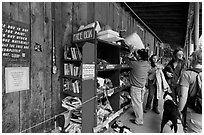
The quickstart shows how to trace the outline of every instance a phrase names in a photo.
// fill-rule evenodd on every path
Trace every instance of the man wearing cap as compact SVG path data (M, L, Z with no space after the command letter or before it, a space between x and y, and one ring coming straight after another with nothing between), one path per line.
M190 97L193 97L196 93L197 87L200 87L202 91L202 50L200 49L192 53L191 58L191 67L193 67L189 70L185 71L184 72L181 77L180 82L179 82L181 90L178 107L179 107L179 111L183 111L185 115L185 125L184 132L193 133L193 132L200 133L202 132L202 112L201 114L195 111L195 109L192 109L190 106L190 102L187 102L190 95ZM198 85L195 83L199 82ZM197 76L198 75L200 76Z
M143 106L144 90L148 74L148 72L150 69L150 64L148 61L148 50L144 49L139 49L141 50L134 50L131 54L130 52L129 56L125 58L126 63L128 63L131 68L132 66L132 71L131 69L129 79L131 86L130 93L131 97L131 101L134 113L135 113L136 118L132 120L129 120L133 123L139 125L143 125Z

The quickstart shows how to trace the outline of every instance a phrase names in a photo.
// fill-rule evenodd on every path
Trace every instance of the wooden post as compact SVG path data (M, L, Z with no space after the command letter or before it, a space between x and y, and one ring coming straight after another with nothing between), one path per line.
M197 50L199 42L199 2L196 2L195 5L195 13L194 18L195 16L194 20L195 24L195 39L194 37L195 42L194 46L194 50Z
M97 126L96 125L96 106L95 102L96 98L93 98L97 95L95 95L96 87L96 73L94 68L94 73L93 71L94 77L91 79L87 79L82 77L82 104L83 102L82 111L82 132L85 133L92 133L93 131L93 127ZM82 64L94 65L95 68L96 58L96 44L86 42L83 47L83 62ZM86 69L82 69L82 76L86 74L87 74L85 70ZM90 53L87 53L88 52Z

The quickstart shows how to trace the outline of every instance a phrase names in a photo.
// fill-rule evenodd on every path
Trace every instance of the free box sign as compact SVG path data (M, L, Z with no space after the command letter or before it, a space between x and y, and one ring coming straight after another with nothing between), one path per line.
M86 29L78 32L74 34L73 35L73 40L74 44L76 42L81 42L93 39L95 38L95 31L92 27L91 29Z

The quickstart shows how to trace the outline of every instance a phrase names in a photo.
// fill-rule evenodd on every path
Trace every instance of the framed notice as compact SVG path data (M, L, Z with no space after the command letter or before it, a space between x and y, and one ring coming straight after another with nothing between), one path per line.
M6 93L14 92L18 91L27 90L29 89L29 67L6 67L5 70L5 79Z
M82 78L83 80L87 80L94 79L95 75L95 64L83 64L82 69Z

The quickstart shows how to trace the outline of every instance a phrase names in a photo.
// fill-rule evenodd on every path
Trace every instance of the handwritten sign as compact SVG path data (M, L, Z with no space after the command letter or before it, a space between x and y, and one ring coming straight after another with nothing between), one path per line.
M88 29L80 31L74 34L73 35L73 42L80 42L90 40L95 38L95 32L93 28L92 29Z
M15 91L28 90L29 88L29 67L9 67L5 68L5 81L6 89L6 93L15 92Z
M95 75L95 64L83 64L82 67L82 78L83 80L87 80L94 79Z
M21 22L13 21L14 20L6 21L3 20L2 25L2 55L3 61L12 61L10 62L17 61L29 61L29 52L30 46L29 29L28 24L22 24Z

